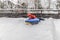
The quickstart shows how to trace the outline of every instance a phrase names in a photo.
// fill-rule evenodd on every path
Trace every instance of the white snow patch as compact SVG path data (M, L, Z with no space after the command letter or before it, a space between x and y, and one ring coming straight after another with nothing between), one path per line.
M56 30L56 40L60 40L60 19L55 19L54 22Z
M53 25L51 20L53 19L50 20L48 19L44 20L46 21L41 21L39 24L35 25L26 25L24 22L25 19L27 18L0 18L0 39L3 40L53 40ZM24 20L23 20L23 19L24 19Z

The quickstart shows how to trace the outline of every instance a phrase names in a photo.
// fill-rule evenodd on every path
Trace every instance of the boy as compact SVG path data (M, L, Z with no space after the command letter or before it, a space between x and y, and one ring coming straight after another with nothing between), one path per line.
M29 13L26 15L30 18L28 19L35 19L36 17L36 16L30 13Z
M29 13L26 15L30 18L28 19L33 19L38 18L36 16L30 13ZM43 20L45 19L39 18L39 20Z

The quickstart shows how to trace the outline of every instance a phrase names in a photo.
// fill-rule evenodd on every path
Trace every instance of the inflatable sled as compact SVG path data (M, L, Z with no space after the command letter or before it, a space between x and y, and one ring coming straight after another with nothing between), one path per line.
M38 24L40 21L40 19L36 18L34 19L29 19L25 20L26 23L31 24Z

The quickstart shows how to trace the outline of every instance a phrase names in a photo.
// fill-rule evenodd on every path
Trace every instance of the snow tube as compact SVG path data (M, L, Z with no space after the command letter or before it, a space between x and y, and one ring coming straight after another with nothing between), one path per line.
M25 22L36 23L40 22L40 19L36 18L34 19L29 19L25 20Z

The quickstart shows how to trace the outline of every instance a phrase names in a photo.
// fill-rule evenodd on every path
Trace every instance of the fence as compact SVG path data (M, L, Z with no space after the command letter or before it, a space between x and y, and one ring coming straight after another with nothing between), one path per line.
M60 9L52 9L54 10L50 9L0 9L0 16L5 15L5 16L14 17L26 17L26 14L29 13L35 14L37 17L46 17L47 18L48 17L59 18L60 14Z
M53 14L57 13L56 14L60 13L60 11L59 13L60 9L0 9L0 13L45 13L52 14L55 13Z

